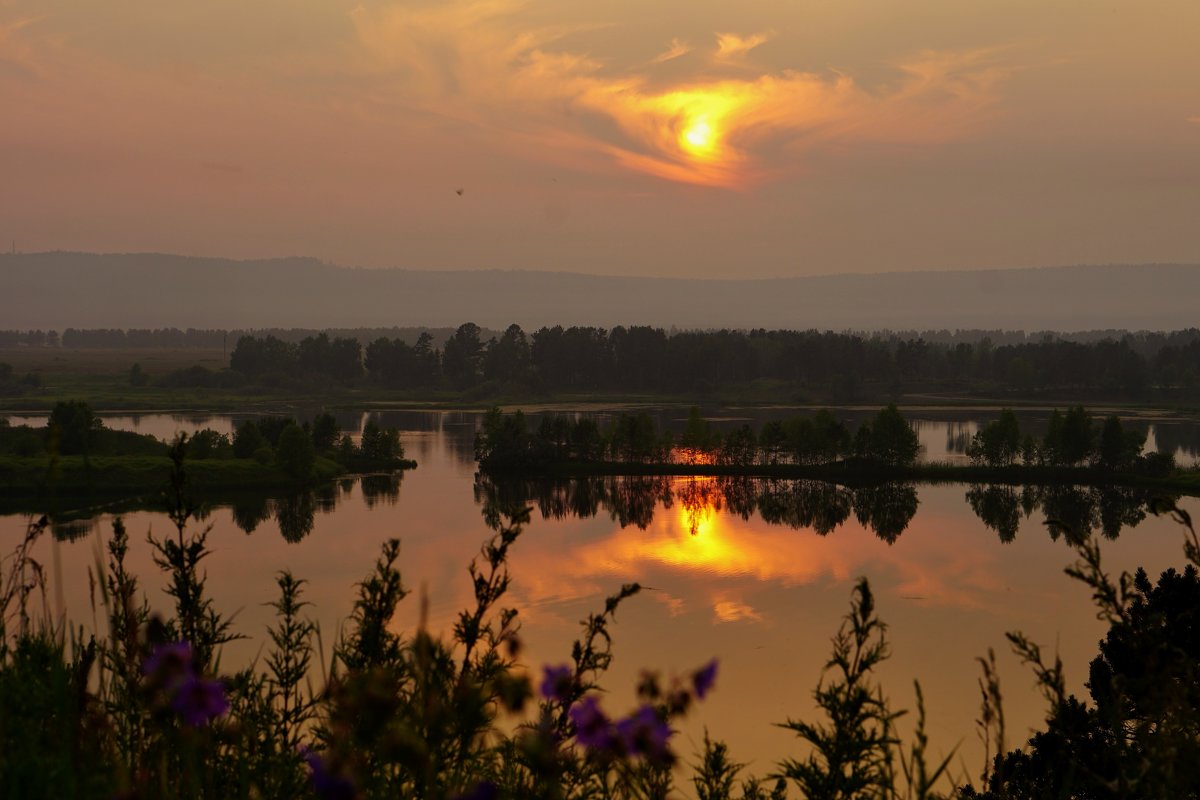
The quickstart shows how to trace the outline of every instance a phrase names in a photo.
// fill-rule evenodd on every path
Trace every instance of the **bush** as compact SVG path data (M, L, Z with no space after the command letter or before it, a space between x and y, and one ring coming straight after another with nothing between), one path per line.
M207 428L194 433L188 442L188 459L201 460L212 458L227 458L233 456L234 450L228 436Z
M257 452L263 447L269 445L266 439L255 423L251 421L244 421L236 430L233 441L233 449L235 457L240 458L256 457Z
M383 429L373 420L368 420L363 430L360 448L360 453L363 460L372 464L387 465L404 458L404 452L399 440L399 432L395 429Z
M276 458L281 468L295 481L302 482L311 478L316 457L313 443L307 432L294 423L282 429L276 451Z

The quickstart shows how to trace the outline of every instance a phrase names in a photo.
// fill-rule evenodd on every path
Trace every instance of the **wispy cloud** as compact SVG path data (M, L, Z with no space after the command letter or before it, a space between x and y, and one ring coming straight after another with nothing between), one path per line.
M623 167L669 180L732 188L783 174L793 166L759 160L759 148L799 152L826 144L858 141L939 142L967 135L985 120L1007 71L995 50L925 51L897 65L891 83L869 90L847 75L785 70L718 78L704 72L665 86L637 68L621 70L598 58L559 45L574 29L567 26L523 27L519 13L525 5L515 0L467 0L413 8L407 4L357 8L353 18L370 70L385 70L394 88L410 102L423 96L439 111L505 130L543 154L547 146L604 156ZM767 32L744 36L719 33L716 61L744 63L744 56L769 38ZM675 59L687 52L687 45L678 39L650 64Z
M37 76L40 71L35 60L33 45L21 35L23 30L40 21L40 17L27 16L7 21L0 21L0 69L24 76ZM4 71L0 71L1 77Z
M726 64L742 62L748 53L771 39L772 33L760 33L743 36L731 33L717 33L717 49L713 57L716 62Z
M677 38L673 38L668 48L664 51L653 58L648 63L651 65L661 64L681 57L690 53L692 49L690 45Z
M739 600L733 599L720 599L715 602L713 608L715 621L726 623L741 621L752 621L757 622L762 621L762 615L751 606Z

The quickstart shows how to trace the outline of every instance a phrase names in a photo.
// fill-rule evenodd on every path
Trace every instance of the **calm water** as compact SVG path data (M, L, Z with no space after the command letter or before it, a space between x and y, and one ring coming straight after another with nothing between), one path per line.
M1046 533L1042 504L1099 528L1121 522L1120 536L1103 546L1110 570L1144 565L1153 573L1183 561L1177 525L1153 516L1137 522L1137 500L1069 490L1012 492L962 486L890 487L871 495L812 484L721 482L714 479L494 485L476 481L470 448L476 416L468 413L386 412L379 421L402 428L405 448L421 465L397 482L344 482L304 499L251 501L210 510L209 590L247 638L226 648L227 663L261 658L276 570L286 569L308 580L307 597L323 631L326 653L385 537L400 537L405 584L414 590L397 624L410 630L417 622L419 593L428 596L431 627L445 631L471 596L465 566L489 533L480 514L484 504L500 498L528 500L535 508L532 522L514 549L510 603L521 609L528 665L564 662L580 620L623 582L638 581L650 588L621 609L615 631L615 661L607 682L612 710L627 708L639 670L686 671L716 655L722 664L716 693L689 720L678 746L689 762L705 726L730 742L735 757L767 773L779 757L798 753L789 734L770 723L813 715L811 695L857 576L869 576L895 652L880 674L896 705L912 707L914 678L924 686L935 753L958 747L971 776L980 770L980 748L973 729L978 700L976 658L993 646L998 652L1011 743L1042 718L1031 674L1008 653L1003 633L1018 629L1063 657L1071 685L1079 692L1104 627L1095 619L1086 590L1061 574L1073 551ZM87 579L112 517L81 515L68 539L42 541L37 554L52 577L50 604L84 625L94 620ZM157 608L168 606L144 536L171 530L162 514L136 510L124 516L132 538L130 561ZM163 436L201 427L230 431L238 417L148 415L107 419L108 424ZM929 458L955 457L955 444L977 419L924 419L917 426ZM0 516L0 549L7 554L24 531L25 517ZM346 414L342 426L358 430L362 414ZM967 501L969 495L994 524L988 528ZM1187 434L1160 436L1159 443L1189 441Z

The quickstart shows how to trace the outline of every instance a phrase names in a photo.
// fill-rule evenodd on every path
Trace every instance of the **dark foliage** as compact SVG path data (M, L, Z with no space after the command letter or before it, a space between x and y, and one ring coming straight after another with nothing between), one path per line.
M621 413L602 431L591 418L545 415L536 431L530 430L522 411L504 415L497 407L487 413L476 436L475 456L483 469L536 469L571 463L617 462L628 464L662 462L721 464L746 466L761 463L830 464L842 459L852 458L892 467L905 467L914 463L921 449L917 435L895 406L888 406L859 428L853 438L845 425L826 409L811 416L768 422L758 434L746 425L723 436L716 432L695 406L690 410L686 426L677 441L669 431L660 432L650 415Z
M528 335L517 324L486 340L480 327L466 322L446 338L440 350L429 331L422 331L411 346L401 338L377 337L281 331L260 337L240 334L229 362L233 372L258 385L297 385L305 377L342 385L357 383L364 374L376 385L397 389L445 388L463 391L483 385L546 392L615 392L703 393L752 384L787 386L806 394L841 402L914 390L944 390L1032 396L1085 394L1139 399L1152 391L1166 397L1194 397L1200 386L1200 335L1195 331L1068 337L1053 334L1011 335L995 332L861 334L781 330L666 331L649 327L542 327ZM196 373L173 378L180 385L237 385L237 377L225 382ZM81 341L93 334L68 329L63 341Z

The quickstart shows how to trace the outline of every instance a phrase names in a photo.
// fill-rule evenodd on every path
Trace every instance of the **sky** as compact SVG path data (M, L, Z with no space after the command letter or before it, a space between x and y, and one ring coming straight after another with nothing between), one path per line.
M0 0L0 241L20 251L166 252L244 258L304 255L348 266L424 269L523 269L679 277L776 277L855 272L997 268L1086 263L1197 262L1200 250L1200 4L1193 0L606 0L589 3L541 0L207 0Z

